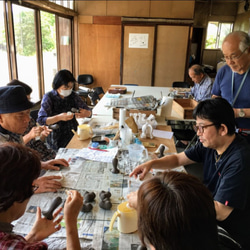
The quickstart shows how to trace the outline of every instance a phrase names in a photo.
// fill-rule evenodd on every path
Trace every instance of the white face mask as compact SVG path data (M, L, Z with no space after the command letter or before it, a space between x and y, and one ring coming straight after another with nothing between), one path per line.
M72 92L72 89L66 90L61 89L60 91L60 95L64 96L65 97L69 96Z

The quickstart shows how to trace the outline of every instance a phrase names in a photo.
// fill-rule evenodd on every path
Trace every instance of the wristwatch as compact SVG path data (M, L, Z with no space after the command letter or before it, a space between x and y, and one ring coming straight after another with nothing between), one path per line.
M245 112L242 110L244 109L240 109L239 113L239 117L245 117Z

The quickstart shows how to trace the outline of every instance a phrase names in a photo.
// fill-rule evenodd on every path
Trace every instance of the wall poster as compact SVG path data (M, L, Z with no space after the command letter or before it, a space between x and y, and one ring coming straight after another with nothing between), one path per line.
M129 33L129 46L127 47L132 48L148 48L148 46L149 34L133 33Z

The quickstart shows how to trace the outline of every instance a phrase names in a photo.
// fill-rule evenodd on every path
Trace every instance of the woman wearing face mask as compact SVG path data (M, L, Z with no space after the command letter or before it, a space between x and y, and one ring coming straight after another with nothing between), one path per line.
M53 130L51 134L48 136L47 141L50 147L56 151L61 147L65 147L69 142L73 136L72 129L76 130L78 124L76 118L90 117L92 114L91 110L77 94L73 91L74 87L76 81L73 75L70 71L64 69L59 71L55 76L52 84L53 90L49 92L44 95L42 100L41 107L38 114L38 120L37 120L40 125L44 125L59 124L58 128ZM79 110L79 113L69 113L73 107Z

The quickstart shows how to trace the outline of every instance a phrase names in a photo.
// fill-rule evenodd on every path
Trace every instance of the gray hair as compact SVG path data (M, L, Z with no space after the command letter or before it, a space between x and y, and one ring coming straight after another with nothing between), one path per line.
M239 48L242 53L246 48L250 47L250 39L249 35L245 32L241 31L235 31L230 33L225 37L225 38L223 42L223 44L225 40L226 41L228 37L233 36L238 37L240 41L239 44Z

